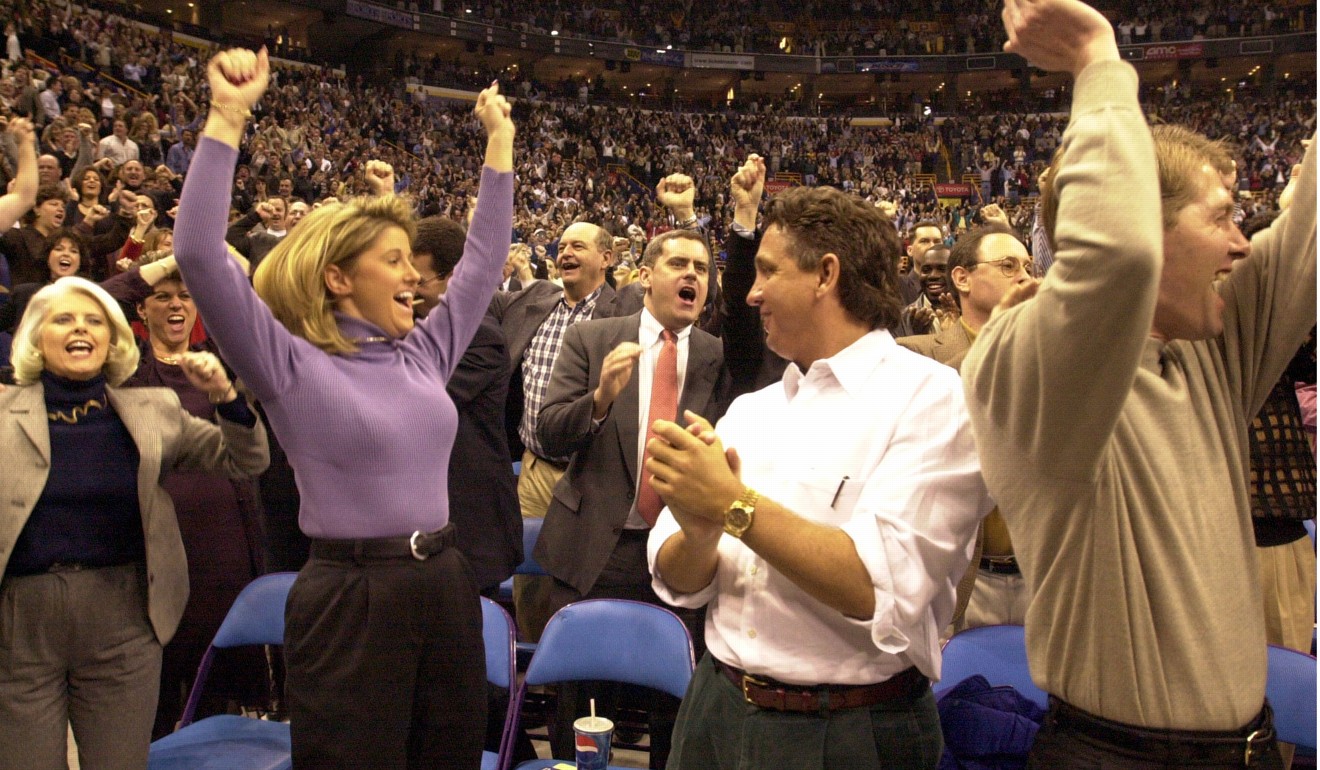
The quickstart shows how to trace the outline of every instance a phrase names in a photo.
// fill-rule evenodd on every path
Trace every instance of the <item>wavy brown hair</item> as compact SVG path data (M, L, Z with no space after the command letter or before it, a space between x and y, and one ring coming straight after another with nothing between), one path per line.
M797 266L804 271L816 271L824 254L832 253L838 258L840 266L839 297L842 305L849 314L873 329L897 327L902 306L897 285L897 263L901 247L895 228L875 207L858 198L829 187L811 188L795 187L778 194L767 203L764 219L765 226L778 225L795 247Z

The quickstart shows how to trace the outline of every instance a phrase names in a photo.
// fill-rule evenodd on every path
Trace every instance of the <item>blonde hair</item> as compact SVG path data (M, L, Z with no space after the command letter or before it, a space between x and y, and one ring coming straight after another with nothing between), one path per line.
M159 250L161 241L167 236L173 237L173 232L171 228L165 227L155 227L154 225L144 237L143 252L153 252ZM161 254L162 257L172 253L172 249Z
M1222 175L1233 171L1235 167L1231 148L1224 142L1213 140L1180 125L1166 124L1151 127L1157 166L1157 174L1161 197L1162 226L1166 231L1175 228L1180 212L1202 194L1202 169L1207 165ZM1055 246L1055 231L1058 213L1057 176L1064 163L1062 147L1055 154L1048 168L1039 183L1040 192L1042 223L1051 246Z
M415 227L409 202L401 196L387 195L322 206L312 211L260 262L253 276L254 288L276 318L291 332L330 354L355 353L357 346L341 334L333 314L332 300L325 283L325 271L332 264L351 274L359 255L370 247L390 226L405 230L410 242L415 238Z
M151 133L159 130L159 124L154 114L149 111L144 111L136 116L133 121L131 127L130 132L143 136L150 136Z
M111 328L110 348L103 368L108 385L119 386L138 369L139 351L132 331L117 301L97 284L77 276L66 276L39 290L33 295L15 332L11 356L15 382L20 385L29 385L38 381L46 365L40 345L40 334L46 323L50 307L55 301L73 293L79 293L89 297L99 305Z
M1160 125L1152 127L1162 204L1163 227L1167 230L1175 227L1180 212L1202 195L1204 184L1203 168L1208 165L1220 176L1234 169L1232 155L1226 145L1179 125Z

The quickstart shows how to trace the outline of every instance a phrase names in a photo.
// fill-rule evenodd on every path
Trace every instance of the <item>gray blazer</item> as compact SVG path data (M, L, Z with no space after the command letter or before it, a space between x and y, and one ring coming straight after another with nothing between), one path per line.
M236 478L253 477L265 470L269 461L266 434L259 419L252 429L220 419L219 425L194 417L183 409L175 392L166 388L133 388L117 389L106 387L109 402L139 449L139 503L146 546L149 618L160 644L167 644L177 629L189 592L187 563L172 501L159 482L172 470L206 470ZM0 575L5 567L17 540L46 485L50 470L51 452L43 386L39 383L28 386L10 387L0 394L0 414L7 416L0 424L0 455L5 466L4 516L0 518Z
M632 506L638 474L637 459L639 408L638 376L631 377L598 430L592 428L592 395L599 382L601 365L608 352L624 341L638 342L641 313L580 323L568 329L538 422L538 436L549 453L574 456L566 472L556 486L534 554L549 573L585 595L591 590L618 542ZM679 395L678 411L690 410L715 423L727 407L728 380L720 340L696 328L691 332L683 391Z

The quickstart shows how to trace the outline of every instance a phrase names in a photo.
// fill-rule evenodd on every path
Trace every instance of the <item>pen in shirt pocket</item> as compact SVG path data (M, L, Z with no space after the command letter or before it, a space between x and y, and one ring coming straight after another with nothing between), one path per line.
M830 505L832 509L835 507L844 486L849 479L849 476L845 475L841 479L832 499Z

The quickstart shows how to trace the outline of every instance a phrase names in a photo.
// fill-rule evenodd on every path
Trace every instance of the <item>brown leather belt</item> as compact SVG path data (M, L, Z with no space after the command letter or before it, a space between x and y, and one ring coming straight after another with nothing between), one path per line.
M892 700L916 698L930 689L930 681L915 668L911 667L880 683L861 685L794 685L747 673L711 657L713 662L725 677L741 690L746 702L764 709L794 712L826 712L871 706Z
M451 523L440 529L429 533L415 532L409 536L355 539L311 539L310 556L335 561L349 561L410 558L421 562L456 543L456 529Z

